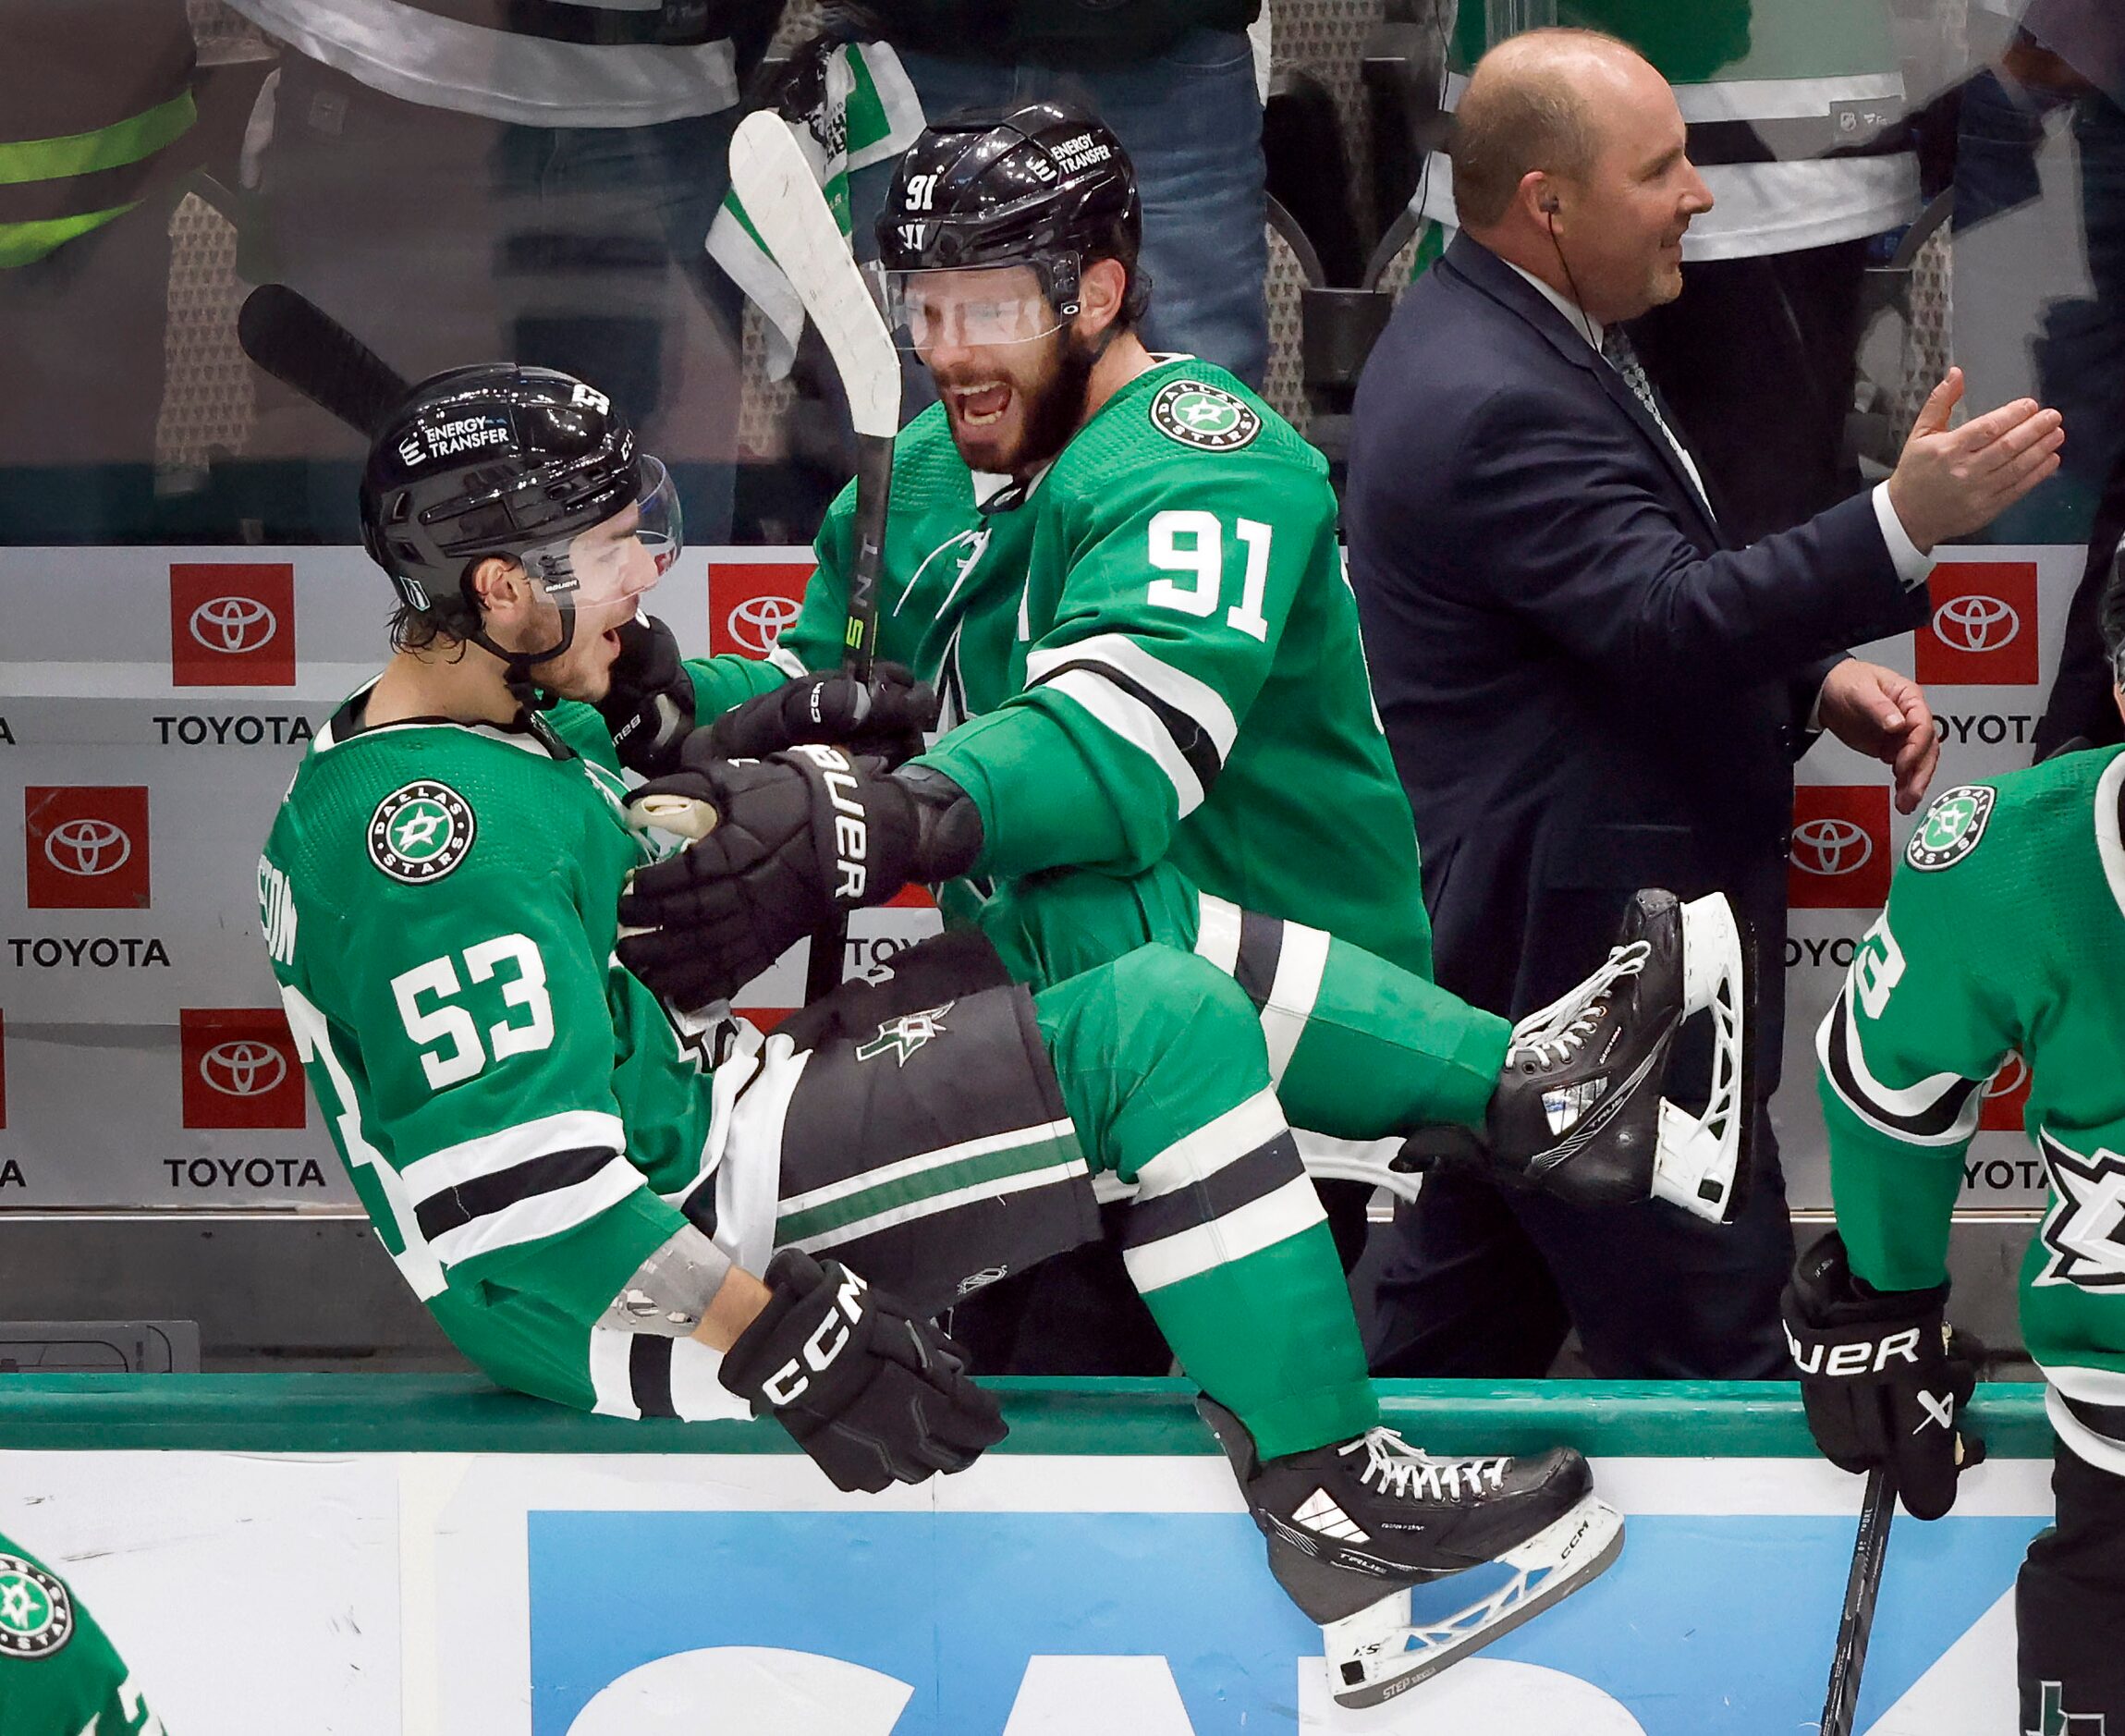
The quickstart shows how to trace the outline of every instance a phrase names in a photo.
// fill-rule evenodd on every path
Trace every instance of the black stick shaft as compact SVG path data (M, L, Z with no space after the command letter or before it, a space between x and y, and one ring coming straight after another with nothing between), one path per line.
M1868 1473L1821 1724L1821 1736L1851 1736L1866 1656L1895 1507L1895 1487L1887 1467L1877 1467Z
M879 589L893 460L893 440L888 436L859 435L855 511L853 517L853 555L849 581L849 614L843 653L844 671L867 684L873 674L879 612ZM812 935L807 968L805 997L808 1004L838 986L843 978L847 942L847 916L839 913Z

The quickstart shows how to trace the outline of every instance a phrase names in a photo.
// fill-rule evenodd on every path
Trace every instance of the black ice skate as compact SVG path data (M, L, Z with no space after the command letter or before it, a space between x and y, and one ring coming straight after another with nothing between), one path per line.
M1635 895L1607 961L1569 994L1516 1024L1487 1119L1488 1168L1509 1180L1573 1200L1595 1203L1661 1197L1716 1222L1730 1216L1748 1119L1745 1078L1746 960L1730 907L1719 894L1682 904L1669 892L1649 888ZM1686 1015L1704 1009L1714 1016L1714 1057L1706 1110L1692 1117L1661 1098L1661 1085L1670 1047Z
M1305 1614L1322 1626L1334 1698L1348 1708L1372 1705L1401 1693L1589 1583L1615 1560L1622 1547L1622 1518L1593 1495L1589 1467L1578 1451L1557 1448L1532 1457L1439 1458L1410 1446L1393 1430L1378 1426L1349 1441L1264 1461L1238 1417L1204 1396L1197 1405L1233 1463L1253 1519L1265 1536L1271 1572ZM1503 1581L1436 1620L1412 1621L1411 1588L1489 1562L1509 1570Z

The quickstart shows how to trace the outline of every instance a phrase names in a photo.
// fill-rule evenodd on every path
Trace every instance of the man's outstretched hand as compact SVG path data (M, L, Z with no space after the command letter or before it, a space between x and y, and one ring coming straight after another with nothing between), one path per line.
M1938 544L1976 532L2056 471L2065 436L2060 413L2027 398L2017 399L1953 429L1948 422L1965 390L1962 371L1954 367L1927 397L1887 485L1889 500L1908 535L1922 553L1930 553Z

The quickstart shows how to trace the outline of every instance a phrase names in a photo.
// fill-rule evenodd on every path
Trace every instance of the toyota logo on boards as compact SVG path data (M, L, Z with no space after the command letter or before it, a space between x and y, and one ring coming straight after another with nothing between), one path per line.
M1796 825L1792 833L1791 862L1799 872L1824 876L1837 876L1859 872L1872 858L1875 847L1864 828L1852 821L1826 816Z
M764 594L745 599L730 611L726 623L728 635L742 649L761 657L774 651L782 631L799 618L802 607L797 600L777 594Z
M299 1129L306 1125L307 1095L291 1033L280 1007L178 1009L183 1126L188 1129Z
M2020 614L2004 600L1973 592L1951 598L1933 612L1932 630L1947 645L1962 652L1974 654L2002 648L2014 639L2021 626Z
M172 681L174 687L291 687L296 678L294 568L288 562L179 562L170 564Z
M1874 909L1885 902L1894 862L1889 844L1889 793L1886 786L1803 785L1797 787L1789 853L1789 902L1801 909Z
M150 902L150 846L148 792L146 787L30 787L25 788L25 888L27 907L32 910L102 909L147 909Z
M796 622L801 612L801 600L815 565L808 550L762 551L766 558L748 555L712 557L708 567L710 647L712 654L733 654L759 658L773 653L782 633Z
M2033 685L2038 681L2037 569L2032 562L1958 560L1936 565L1928 581L1929 620L1914 636L1914 674L1924 685Z
M116 873L130 860L133 849L130 838L124 829L105 819L86 817L62 822L45 835L43 847L45 859L63 873L88 878Z
M222 1042L206 1051L199 1062L199 1075L211 1089L229 1097L249 1098L265 1094L283 1083L288 1073L287 1062L280 1050L265 1043L240 1039Z
M252 596L227 595L209 600L192 610L188 627L193 640L210 651L234 654L262 647L271 641L278 629L277 617L268 606Z

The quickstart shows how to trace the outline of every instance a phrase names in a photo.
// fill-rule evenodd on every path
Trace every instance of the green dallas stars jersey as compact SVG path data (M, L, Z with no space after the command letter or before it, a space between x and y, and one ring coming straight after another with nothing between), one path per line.
M955 449L942 407L932 406L898 435L884 566L878 655L909 664L945 694L946 736L924 758L969 791L982 813L986 841L976 874L1003 879L1070 864L1128 874L1166 860L1202 888L1252 911L1301 920L1428 977L1431 959L1412 820L1370 700L1356 617L1335 536L1337 510L1323 458L1234 376L1197 360L1168 358L1117 392L1023 496L990 495L1000 479L974 477ZM817 542L820 563L800 619L780 638L777 661L787 670L832 668L841 654L853 490L837 498ZM961 887L946 908L966 914Z
M582 1408L638 1414L628 1387L629 1335L593 1326L643 1259L685 1222L678 1209L710 1161L711 1098L700 1053L613 955L620 885L645 848L623 822L623 784L603 721L586 705L559 705L531 732L423 720L360 730L358 694L316 738L283 801L259 867L263 929L308 1079L364 1206L396 1264L455 1344L502 1384ZM759 666L719 658L696 679L729 704L758 679Z
M1855 1273L1880 1289L1931 1287L1944 1278L1948 1220L1963 1183L1962 1157L1976 1126L1984 1082L2011 1050L2031 1069L2026 1128L2050 1168L2052 1203L2021 1269L2021 1320L2030 1351L2065 1394L2125 1404L2125 1079L2118 1064L2125 1020L2125 843L2120 837L2125 752L2072 753L2022 772L1943 792L1914 831L1884 912L1868 932L1817 1039L1837 1214Z
M59 1577L6 1535L0 1534L0 1736L163 1736L164 1726L147 1705L110 1640Z

